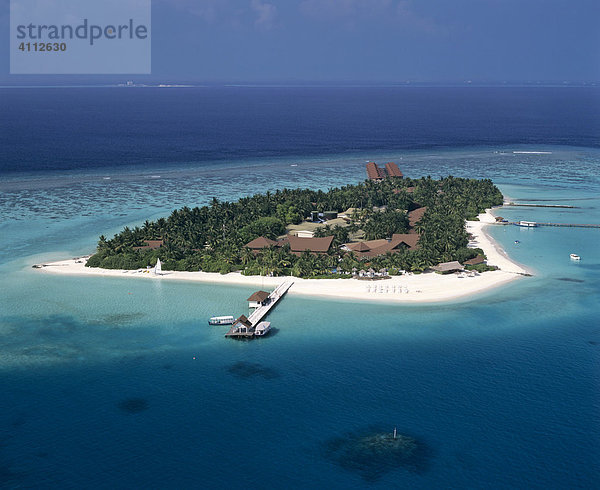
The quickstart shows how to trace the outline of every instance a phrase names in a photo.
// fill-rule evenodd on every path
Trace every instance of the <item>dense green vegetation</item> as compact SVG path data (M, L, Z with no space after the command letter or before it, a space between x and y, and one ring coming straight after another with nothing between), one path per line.
M407 214L404 210L390 209L383 210L385 211L371 213L367 215L367 220L363 219L364 223L362 227L365 233L364 237L367 241L389 237L396 233L405 233L409 231L409 224Z
M88 260L87 267L134 269L154 265L159 256L166 270L208 271L225 273L236 270L249 274L295 275L303 277L326 276L336 272L351 272L353 268L388 268L392 274L401 269L418 272L441 261L466 260L475 256L476 252L466 248L468 240L464 225L465 219L472 219L486 208L502 204L502 195L490 180L478 180L449 177L437 180L428 177L419 179L390 178L378 184L370 181L323 191L304 189L288 189L242 198L236 202L222 202L214 198L209 205L191 209L187 207L173 211L171 215L132 229L127 227L110 240L101 235L96 253ZM328 254L316 255L306 252L298 256L290 253L289 246L267 248L257 255L243 245L261 235L273 240L284 234L286 225L299 223L314 210L342 212L355 207L351 222L346 226L323 227L316 230L316 236L334 235L334 242ZM353 253L340 250L339 246L348 241L351 233L364 234L365 239L388 238L391 234L408 232L407 212L426 205L427 211L414 230L421 234L419 250L407 250L374 258L358 257ZM164 239L164 245L159 249L134 250L152 239Z

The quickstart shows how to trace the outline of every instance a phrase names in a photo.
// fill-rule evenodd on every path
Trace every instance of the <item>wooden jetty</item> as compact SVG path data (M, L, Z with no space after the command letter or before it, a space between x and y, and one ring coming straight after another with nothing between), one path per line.
M522 203L507 202L503 204L503 206L520 207L526 207L549 208L562 208L575 209L578 207L571 205L549 204Z
M562 227L569 227L590 228L600 228L600 224L579 224L557 223L545 223L537 222L537 225L540 226Z
M537 227L541 226L556 227L568 227L589 228L593 228L600 229L600 224L584 224L562 223L555 223L535 222ZM516 225L520 222L510 222L506 223L496 223L499 224L511 224Z
M292 280L281 283L274 291L269 294L267 298L260 302L260 306L254 310L250 316L241 315L234 323L230 329L225 335L225 337L240 338L251 338L255 336L255 328L261 321L276 305L283 297L294 283ZM256 293L249 297L254 298Z

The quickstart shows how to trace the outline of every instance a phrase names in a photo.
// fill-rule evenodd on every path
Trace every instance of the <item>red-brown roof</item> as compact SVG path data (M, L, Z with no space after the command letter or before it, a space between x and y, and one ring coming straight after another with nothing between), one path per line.
M397 243L403 243L407 245L412 249L418 248L418 242L420 238L420 235L407 233L405 234L393 234L391 242Z
M290 250L293 252L302 252L308 250L317 253L326 253L331 246L334 237L330 236L317 238L303 238L287 234L286 239L290 246Z
M372 162L368 162L366 166L367 175L369 179L374 180L379 180L385 178L385 175L382 169L379 168L376 163Z
M463 263L466 265L475 265L486 262L485 261L485 258L481 255L479 255L474 258L468 260Z
M144 240L145 246L141 246L133 247L134 250L142 250L157 249L161 247L164 243L165 242L161 239L157 240Z
M446 272L459 271L464 269L462 265L457 261L451 261L453 262L448 262L440 263L436 266L431 267L431 270L432 269L439 272Z
M247 301L252 302L258 302L262 303L263 302L269 297L269 293L264 291L258 291L254 293L247 299Z
M398 167L396 163L392 162L389 162L385 164L385 168L388 176L391 177L403 177L403 174Z
M384 239L345 244L348 248L362 256L372 257L385 254L385 253L390 252L394 253L400 251L405 247L412 250L418 248L418 241L420 236L416 234L394 234L389 241Z
M253 240L245 245L247 247L254 250L266 248L277 244L277 242L261 236Z
M405 248L412 249L418 248L417 243L420 237L419 235L413 234L394 234L391 239L391 240L380 246L372 249L364 254L372 257L385 254L389 252L395 253Z
M251 327L252 325L252 324L245 315L241 315L238 319L235 320L234 325L238 324L239 323L246 326L247 327Z
M364 242L359 242L355 244L348 244L348 248L349 248L354 251L361 252L365 252L370 250L370 248L368 244Z
M353 251L360 252L365 252L378 247L389 242L385 239L376 239L378 240L360 241L362 242L347 243L344 245L348 248Z
M427 207L421 207L409 212L408 215L409 223L412 228L415 224L421 220L427 209Z

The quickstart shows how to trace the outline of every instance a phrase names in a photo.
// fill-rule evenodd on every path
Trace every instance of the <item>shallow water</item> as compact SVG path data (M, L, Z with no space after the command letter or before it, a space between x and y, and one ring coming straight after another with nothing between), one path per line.
M277 334L255 342L226 341L223 328L206 326L209 315L245 313L251 288L116 278L52 276L32 269L30 264L92 252L97 237L169 212L173 207L204 204L213 196L232 199L242 194L289 186L327 187L364 179L364 159L397 160L406 175L493 177L505 194L526 203L542 199L580 206L576 209L503 208L502 216L514 220L600 223L600 149L545 147L552 155L514 155L513 148L481 148L409 151L377 155L323 156L302 160L280 159L258 168L248 161L232 162L238 170L169 168L170 173L151 171L157 178L108 170L98 173L55 173L48 177L14 174L0 181L1 235L0 387L4 409L0 413L0 487L100 488L163 487L291 488L488 487L590 488L599 485L596 469L600 458L599 384L600 326L598 229L493 227L490 232L510 256L532 268L536 275L466 300L427 306L388 305L288 296L270 316ZM422 442L431 451L425 472L397 467L369 479L334 462L322 450L327 441L374 426L397 430ZM568 260L571 251L583 256L580 264Z

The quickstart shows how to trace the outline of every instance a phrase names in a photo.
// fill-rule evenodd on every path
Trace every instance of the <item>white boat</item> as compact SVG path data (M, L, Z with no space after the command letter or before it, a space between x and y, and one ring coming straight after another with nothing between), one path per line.
M513 151L513 154L521 154L540 155L548 155L553 153L550 151Z
M271 327L271 323L266 321L262 321L264 322L261 322L257 325L256 326L254 330L254 335L257 336L264 336L270 331Z
M529 228L533 227L537 227L537 223L536 222L528 221L520 221L514 224L518 225L517 226Z
M154 268L154 274L159 275L162 273L162 267L160 259L158 257L156 264Z
M581 260L581 257L579 255L572 253L571 252L570 257L571 259L577 261Z
M232 316L214 316L216 317L211 317L208 321L209 326L210 325L232 325L236 319Z

